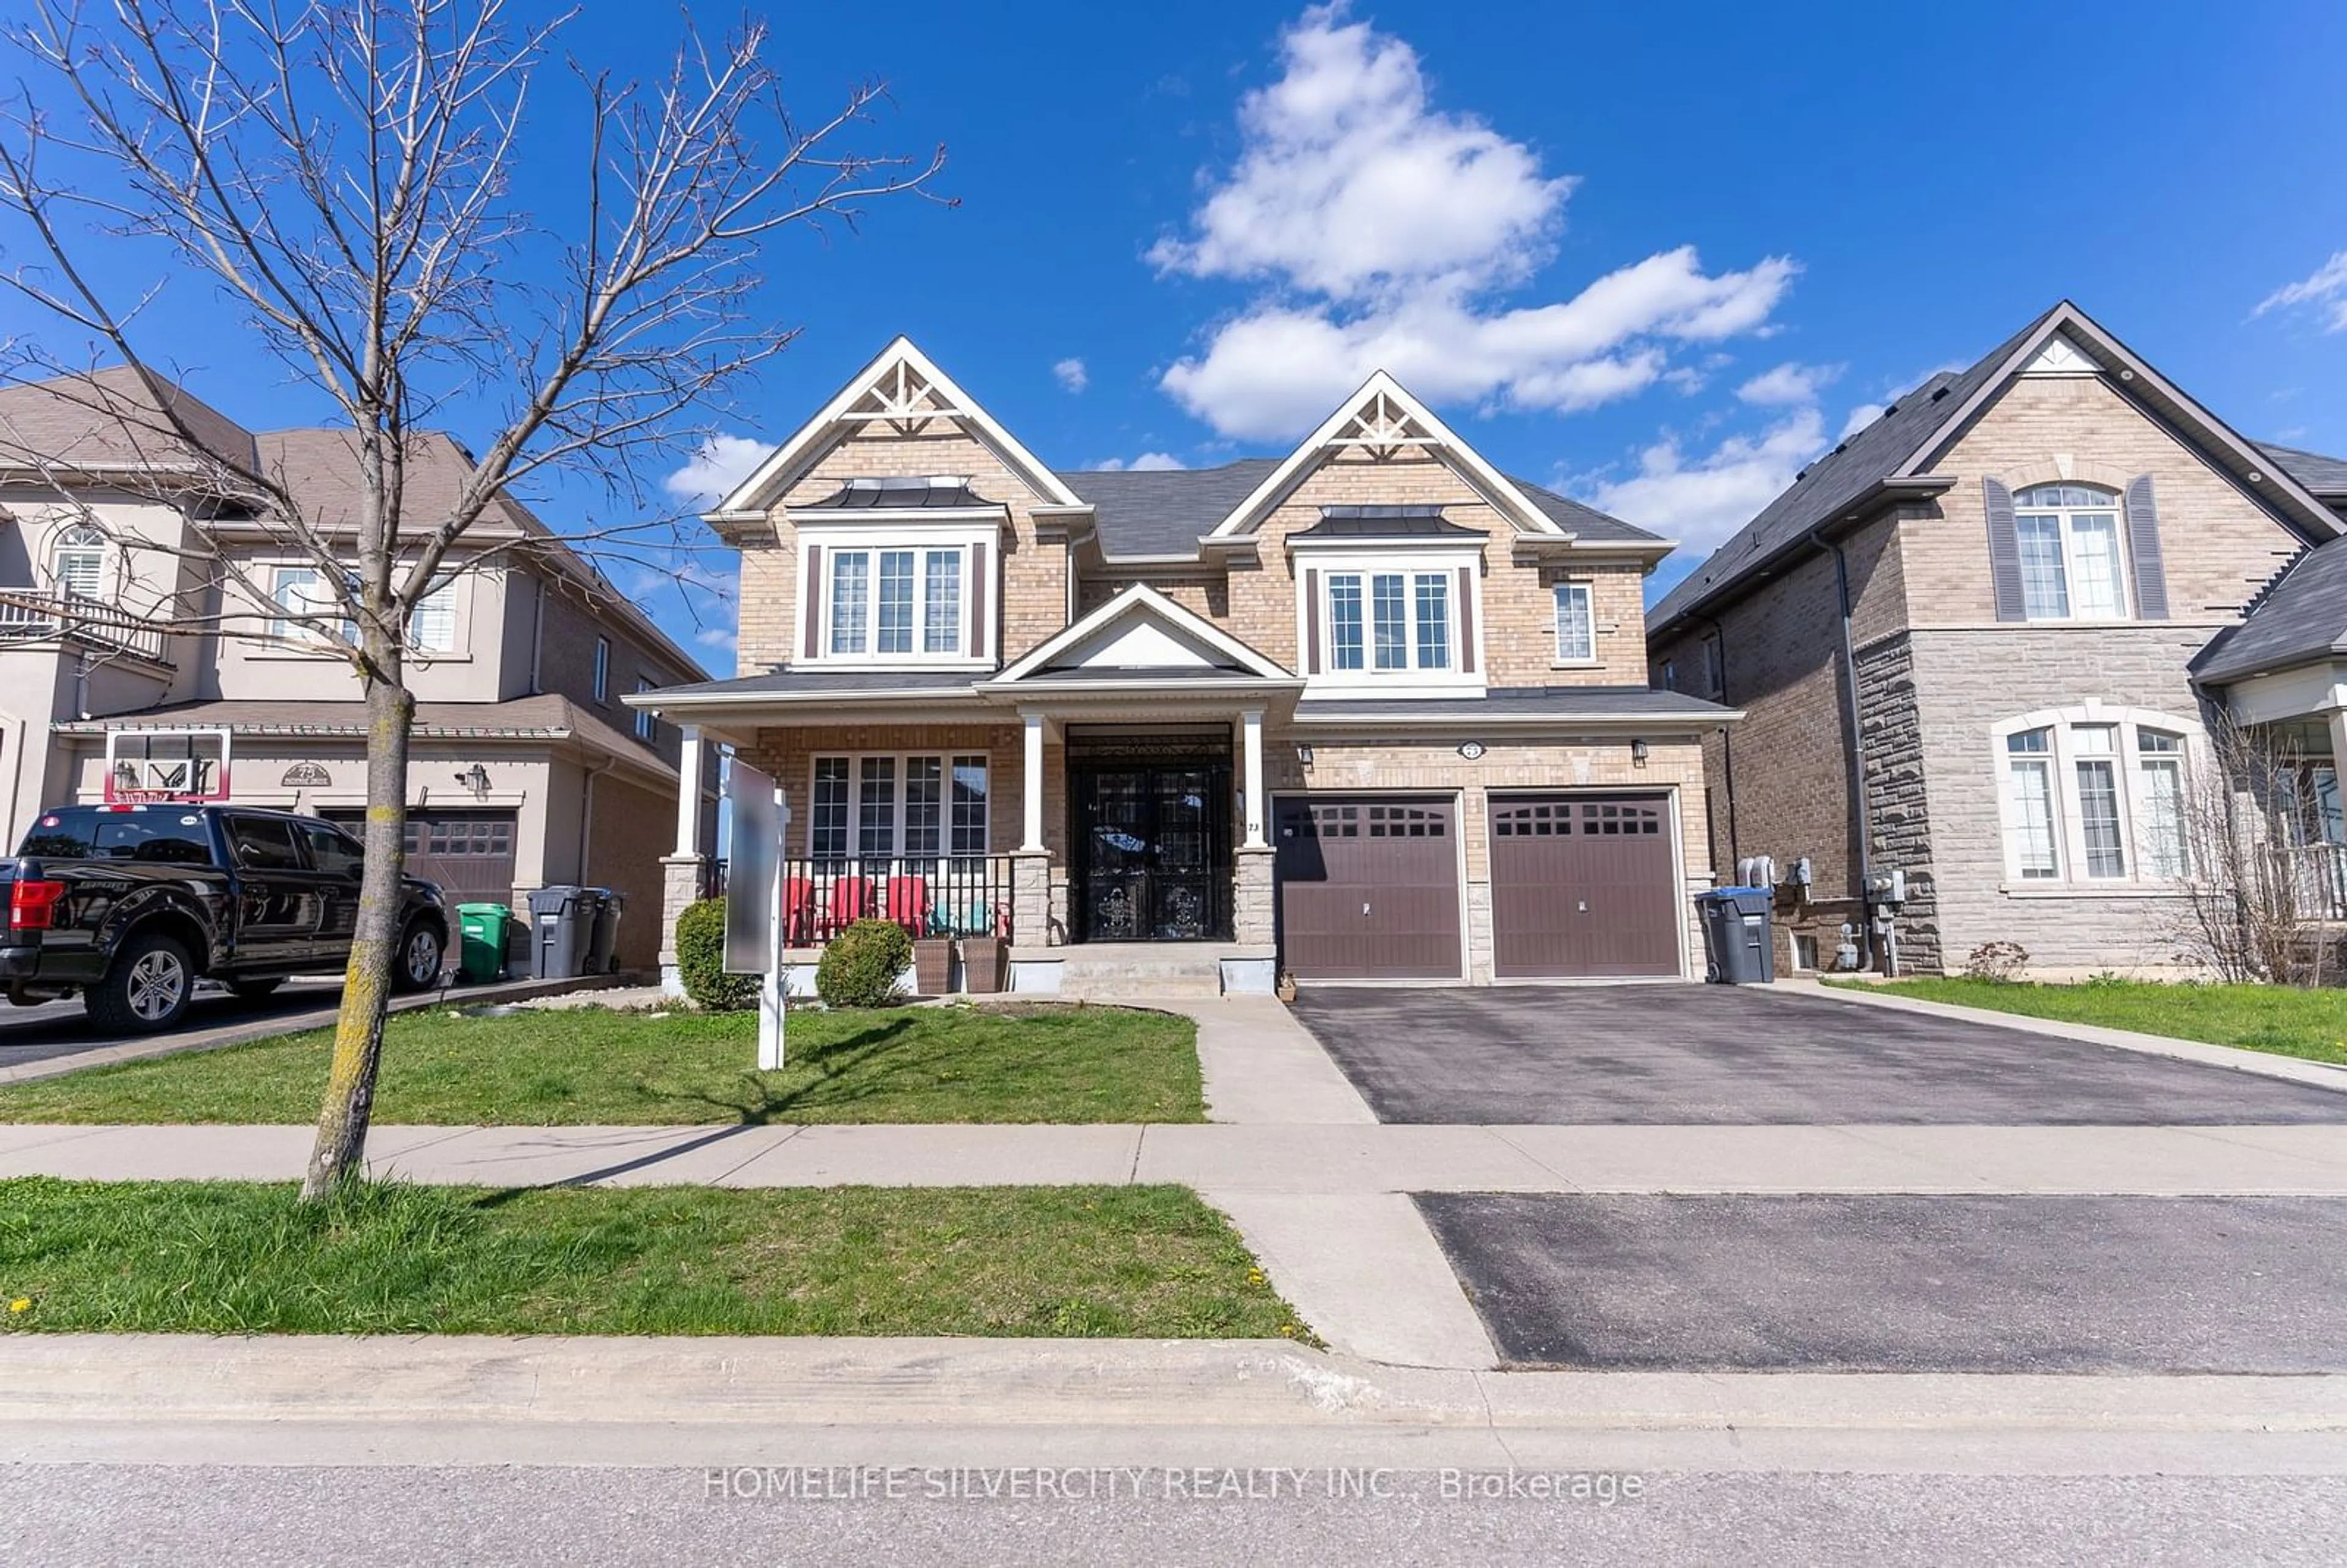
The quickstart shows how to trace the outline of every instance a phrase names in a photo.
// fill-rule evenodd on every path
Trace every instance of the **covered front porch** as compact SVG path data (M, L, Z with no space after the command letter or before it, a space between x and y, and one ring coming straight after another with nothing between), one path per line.
M1200 647L1194 623L1170 636L1176 610L1143 589L1107 608L996 675L956 686L897 671L785 671L647 694L639 701L683 726L687 742L711 739L776 780L790 812L783 849L785 939L794 983L809 983L823 947L856 919L877 916L956 949L952 988L1080 995L1097 980L1131 991L1270 990L1274 984L1272 850L1267 834L1266 731L1286 723L1302 682L1237 644ZM722 869L700 856L699 779L680 781L676 852L669 857L666 968L672 971L674 919L692 900L722 885Z
M2308 925L2336 928L2347 925L2347 821L2340 789L2341 762L2347 757L2347 661L2324 663L2251 675L2227 687L2221 694L2229 738L2220 736L2218 750L2233 753L2219 759L2242 798L2250 827L2262 837L2281 890L2280 903Z

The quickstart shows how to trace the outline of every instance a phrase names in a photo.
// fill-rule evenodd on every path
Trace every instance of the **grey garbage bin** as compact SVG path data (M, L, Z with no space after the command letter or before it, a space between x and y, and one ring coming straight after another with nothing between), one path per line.
M531 975L540 979L570 978L581 974L590 949L599 906L591 889L568 885L553 885L530 891Z
M607 974L617 970L616 947L619 927L625 902L625 896L607 886L585 890L599 899L584 973Z
M1706 979L1713 983L1734 984L1770 983L1774 978L1772 924L1773 891L1766 887L1732 886L1713 889L1696 897L1706 954Z

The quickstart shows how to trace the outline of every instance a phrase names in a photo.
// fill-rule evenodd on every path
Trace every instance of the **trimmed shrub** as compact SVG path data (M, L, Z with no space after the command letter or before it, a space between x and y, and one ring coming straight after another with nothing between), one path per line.
M826 946L817 967L816 991L825 1006L835 1009L881 1007L898 998L900 978L912 955L911 938L896 924L877 918L864 918L851 925Z
M729 973L724 969L725 904L723 898L703 898L690 905L680 917L675 938L681 980L688 997L702 1009L712 1011L737 1010L751 1006L757 994L759 977Z

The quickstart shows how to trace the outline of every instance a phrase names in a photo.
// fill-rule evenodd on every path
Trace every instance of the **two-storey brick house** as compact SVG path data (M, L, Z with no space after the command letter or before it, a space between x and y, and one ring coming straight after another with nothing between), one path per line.
M1725 873L1773 860L1784 959L1799 966L1954 969L1983 943L2018 942L2043 973L2162 968L2174 963L2188 857L2181 818L2188 779L2207 759L2208 713L2223 704L2243 718L2340 724L2334 682L2306 682L2305 667L2326 670L2347 613L2322 614L2315 550L2343 528L2314 489L2346 490L2347 466L2247 441L2066 301L1964 371L1933 376L1828 454L1658 604L1650 620L1657 683L1736 705L1747 719L1706 748L1713 854ZM2261 703L2240 703L2242 683L2286 668Z
M1300 979L1471 980L1685 975L1700 970L1686 894L1709 883L1700 738L1735 717L1719 704L1648 688L1641 587L1667 542L1498 471L1389 376L1376 375L1287 456L1190 472L1057 472L1042 464L911 343L897 340L708 516L743 557L738 677L630 698L771 774L787 795L785 938L805 950L864 908L928 931L1007 934L1014 987L1047 990L1081 979L1088 948L1177 943L1235 987L1268 989L1279 968ZM682 811L671 917L701 882L693 813Z

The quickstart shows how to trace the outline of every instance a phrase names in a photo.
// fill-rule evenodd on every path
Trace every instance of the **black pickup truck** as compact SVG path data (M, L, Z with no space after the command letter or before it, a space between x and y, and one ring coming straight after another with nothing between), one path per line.
M248 999L266 996L292 975L338 970L345 965L355 927L364 851L358 840L330 822L282 812L223 805L154 804L58 806L41 815L12 860L0 859L0 893L9 915L0 948L0 979L11 1002L29 1006L81 991L92 1022L108 1032L147 1032L170 1028L186 1010L197 978L214 978ZM424 989L436 979L449 935L449 914L436 885L407 877L393 981L402 990Z

